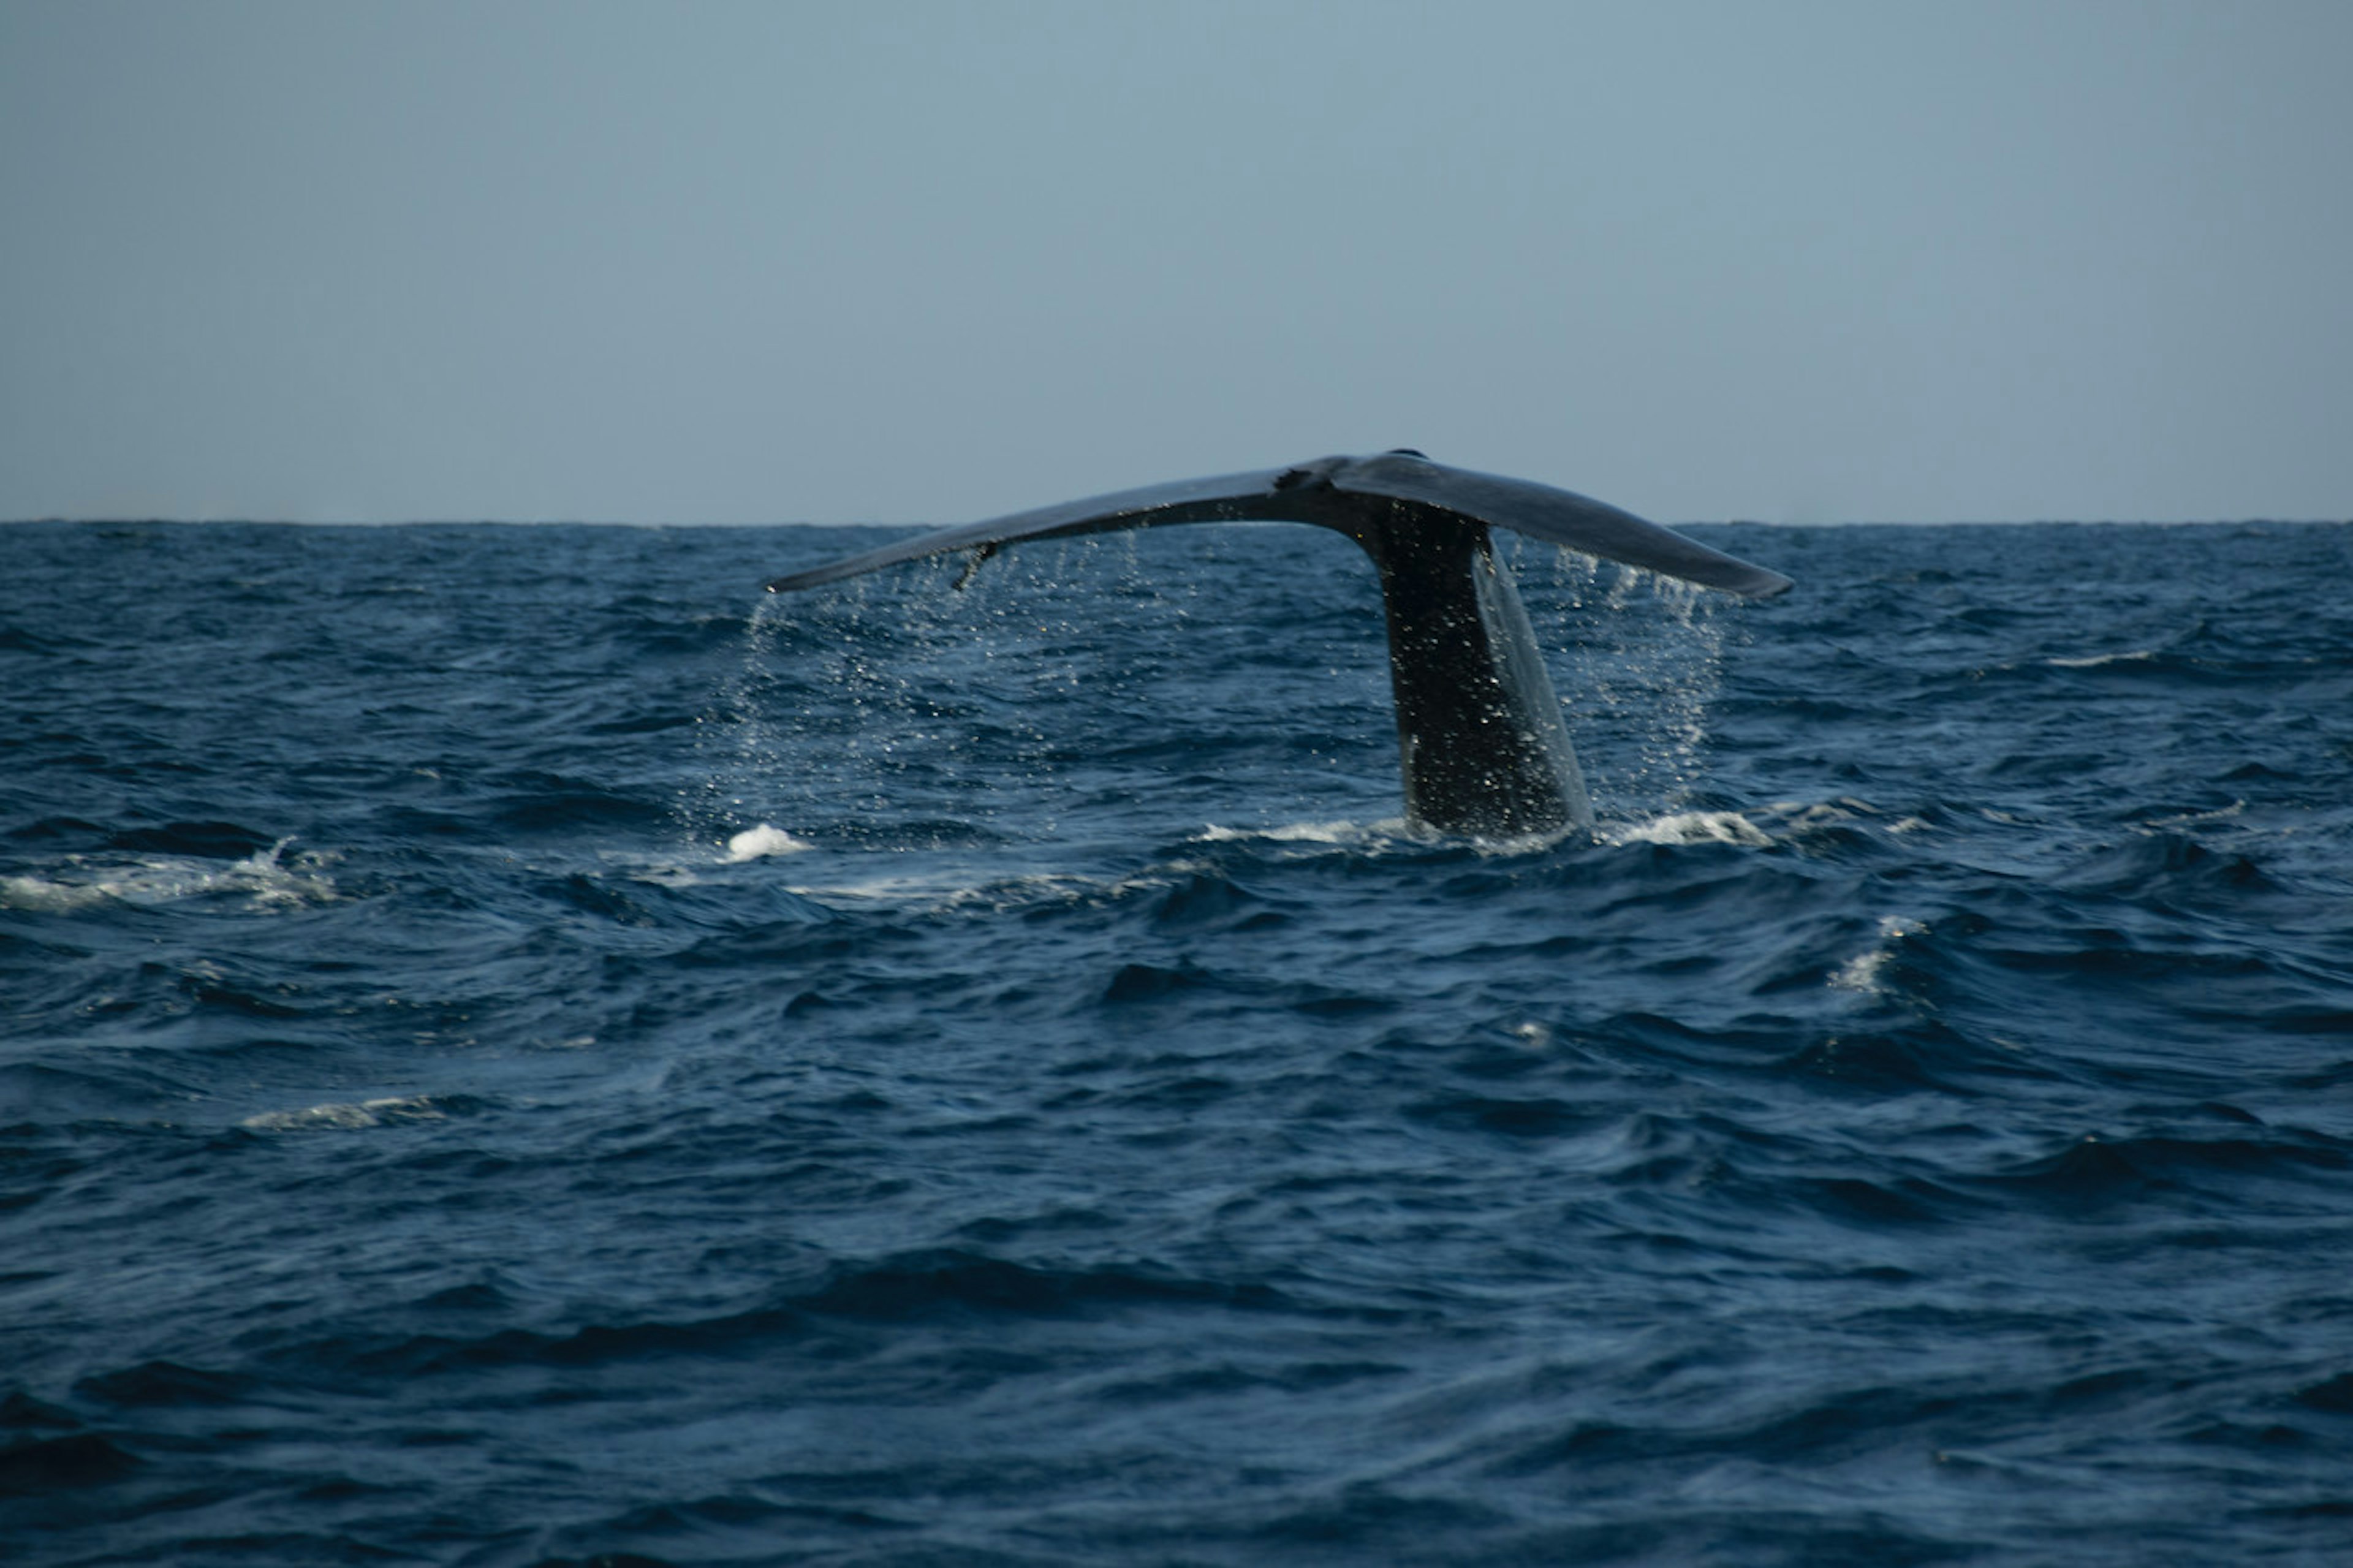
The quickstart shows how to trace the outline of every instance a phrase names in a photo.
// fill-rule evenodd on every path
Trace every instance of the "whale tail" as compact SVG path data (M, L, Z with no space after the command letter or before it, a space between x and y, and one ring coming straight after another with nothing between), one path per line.
M1408 819L1443 832L1524 837L1591 825L1590 806L1544 661L1507 568L1493 556L1489 530L1499 526L1586 553L1747 597L1771 597L1790 588L1791 580L1588 498L1539 484L1450 468L1405 448L1367 458L1330 457L1282 468L1185 480L1077 500L941 531L769 581L768 593L797 591L934 554L974 550L976 563L1009 543L1176 523L1254 520L1294 521L1329 528L1353 538L1373 561L1381 580Z

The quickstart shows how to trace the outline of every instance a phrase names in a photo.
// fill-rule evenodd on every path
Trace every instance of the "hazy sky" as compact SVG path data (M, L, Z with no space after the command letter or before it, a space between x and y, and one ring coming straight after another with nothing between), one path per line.
M2353 13L2349 0L1790 0L1460 3L607 4L0 1L0 516L948 522L1135 483L1399 445L1594 493L1664 521L2353 517Z

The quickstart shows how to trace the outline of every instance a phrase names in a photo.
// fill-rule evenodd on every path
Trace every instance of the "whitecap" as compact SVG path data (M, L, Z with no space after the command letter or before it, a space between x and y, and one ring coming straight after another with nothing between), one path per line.
M249 1130L266 1131L354 1131L393 1123L445 1120L448 1111L430 1095L418 1095L375 1098L358 1102L324 1102L298 1110L260 1112L242 1119L237 1125Z
M111 895L101 887L58 881L33 876L0 876L0 908L50 913L71 912L108 901Z
M1897 916L1883 916L1878 923L1878 939L1874 945L1840 967L1827 982L1831 988L1870 994L1881 993L1880 973L1905 939L1925 933L1926 928L1922 922Z
M1306 822L1260 828L1231 828L1213 824L1206 826L1196 840L1209 843L1255 841L1282 843L1309 843L1339 846L1359 845L1371 838L1389 837L1399 822L1369 825L1344 818L1325 821Z
M293 841L290 837L233 863L181 856L161 856L123 863L72 856L46 875L20 875L0 878L0 907L47 912L73 912L115 902L150 909L215 895L241 898L257 909L280 909L329 902L339 897L332 880L323 873L324 856L299 854L289 863L283 853Z
M820 886L794 885L787 890L818 902L874 902L905 909L943 910L967 908L997 910L1067 901L1102 892L1113 886L1098 878L1068 873L1040 872L1013 877L980 877L968 868L943 868L938 873L878 876Z
M769 824L763 823L755 826L733 835L727 842L726 860L731 863L739 863L759 858L799 853L811 848L811 845Z
M2143 649L2125 652L2075 657L2052 657L2046 661L2052 666L2067 668L2094 668L2115 664L2150 662L2158 657L2154 650Z
M1758 847L1769 847L1773 840L1738 812L1696 811L1672 814L1613 831L1606 837L1616 844L1645 843L1669 845L1720 843Z

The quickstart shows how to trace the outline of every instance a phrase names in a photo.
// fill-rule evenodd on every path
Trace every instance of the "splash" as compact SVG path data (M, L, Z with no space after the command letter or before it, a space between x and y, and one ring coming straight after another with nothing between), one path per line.
M1638 568L1612 565L1562 549L1545 556L1531 551L1521 572L1522 586L1549 618L1538 640L1557 650L1556 674L1589 789L1602 813L1670 810L1686 801L1705 771L1709 710L1719 693L1727 631L1717 615L1723 596Z

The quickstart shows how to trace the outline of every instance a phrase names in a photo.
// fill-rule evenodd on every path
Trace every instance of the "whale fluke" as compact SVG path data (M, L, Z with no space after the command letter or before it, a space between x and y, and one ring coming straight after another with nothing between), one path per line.
M1510 837L1590 826L1591 810L1546 669L1507 569L1493 557L1488 529L1499 526L1586 553L1746 597L1771 597L1790 588L1790 579L1583 496L1534 482L1450 468L1405 448L1366 458L1330 457L1290 467L1176 481L1045 507L931 533L767 582L768 593L797 591L939 553L976 550L976 562L1010 543L1184 522L1283 520L1330 528L1356 541L1375 563L1383 593L1408 818L1440 831Z

